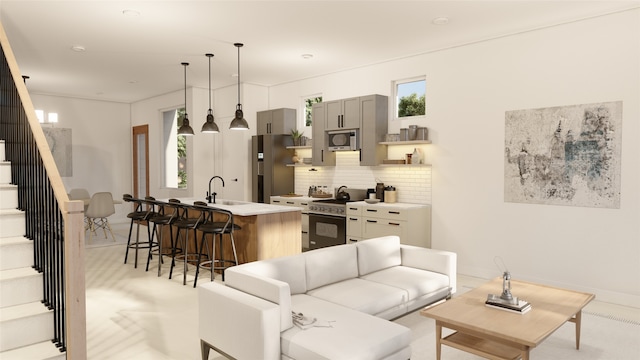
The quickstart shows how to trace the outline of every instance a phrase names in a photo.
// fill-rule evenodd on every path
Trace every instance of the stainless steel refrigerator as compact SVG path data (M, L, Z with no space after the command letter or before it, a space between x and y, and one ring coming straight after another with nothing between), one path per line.
M292 158L296 152L292 149L285 148L294 144L291 135L277 134L269 134L252 136L252 201L262 203L270 203L270 196L283 195L294 192L294 167L289 165L293 164Z

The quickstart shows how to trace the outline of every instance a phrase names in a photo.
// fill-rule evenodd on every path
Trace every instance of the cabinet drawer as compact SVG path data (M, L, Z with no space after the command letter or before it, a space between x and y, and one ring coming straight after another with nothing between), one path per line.
M371 217L390 220L407 221L409 216L409 211L396 208L374 207L368 207L362 210L362 215L366 217Z
M363 210L362 206L353 205L349 205L347 204L346 208L346 212L347 216L351 215L352 216L359 216L361 215Z
M375 218L363 218L362 225L362 237L365 239L384 236L395 235L399 236L401 240L405 238L406 235L407 223L404 221L384 220Z
M346 227L347 227L346 231L347 237L351 236L356 237L361 237L362 235L362 218L355 216L353 216L347 215L346 220Z

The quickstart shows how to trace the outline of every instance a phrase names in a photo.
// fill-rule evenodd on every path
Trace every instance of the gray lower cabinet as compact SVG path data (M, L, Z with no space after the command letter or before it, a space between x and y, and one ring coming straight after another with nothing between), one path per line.
M257 112L256 123L257 121L257 135L278 134L290 134L292 129L297 129L296 109L281 108L279 109L268 110Z

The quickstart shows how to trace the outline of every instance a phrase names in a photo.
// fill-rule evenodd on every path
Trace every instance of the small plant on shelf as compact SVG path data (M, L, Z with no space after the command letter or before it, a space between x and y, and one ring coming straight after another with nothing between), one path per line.
M304 132L300 132L296 129L292 129L291 132L291 134L293 141L294 146L301 146L301 139L303 135Z

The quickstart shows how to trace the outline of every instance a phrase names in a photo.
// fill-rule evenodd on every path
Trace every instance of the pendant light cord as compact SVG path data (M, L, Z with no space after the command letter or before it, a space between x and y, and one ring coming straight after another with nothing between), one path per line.
M240 103L240 47L243 45L239 44L241 45L236 45L238 49L238 106Z
M211 109L211 56L212 58L213 54L208 54L206 55L209 59L209 109Z
M184 77L185 101L185 116L186 118L188 113L187 108L187 91L186 72L186 68L188 65L188 63L182 63L182 64L184 67Z

